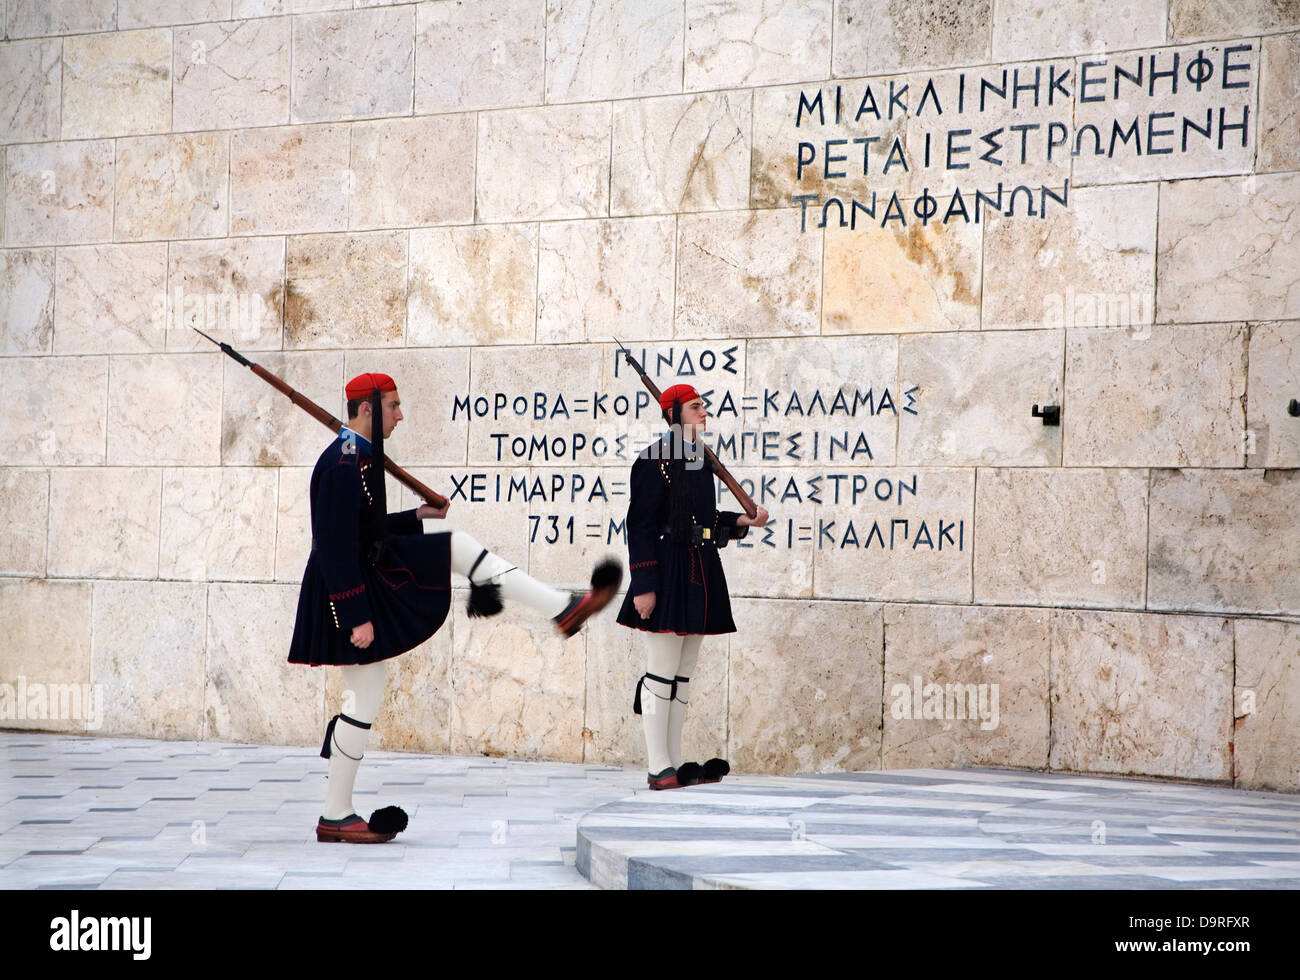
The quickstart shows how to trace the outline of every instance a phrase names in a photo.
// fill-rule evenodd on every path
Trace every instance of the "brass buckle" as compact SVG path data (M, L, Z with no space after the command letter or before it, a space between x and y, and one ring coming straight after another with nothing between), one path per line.
M701 529L701 536L703 540L712 540L712 531L711 527L705 527Z

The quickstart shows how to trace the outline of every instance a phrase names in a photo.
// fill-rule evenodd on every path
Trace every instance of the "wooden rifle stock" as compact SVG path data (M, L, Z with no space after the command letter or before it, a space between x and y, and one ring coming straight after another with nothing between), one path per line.
M704 454L714 472L734 496L748 517L753 518L757 517L757 507L752 499L729 472L701 437L698 444L703 448ZM637 373L654 400L658 405L661 392L628 350L616 339L621 352L628 363ZM664 412L664 419L671 424L668 413Z
M217 341L196 328L192 328L216 345L235 360L248 368L316 420L336 434L344 427L341 421L263 367L248 360L228 345ZM385 455L385 470L431 505L440 509L449 506L448 499L432 490Z

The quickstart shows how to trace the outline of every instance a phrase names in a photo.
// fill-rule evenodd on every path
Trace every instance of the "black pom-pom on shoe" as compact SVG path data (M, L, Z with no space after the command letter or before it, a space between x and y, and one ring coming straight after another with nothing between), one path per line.
M471 584L467 605L467 615L472 618L484 618L496 615L503 610L500 585L493 582L488 582L481 584Z
M703 764L701 782L714 783L718 782L731 771L728 761L718 758L713 758Z
M612 587L616 589L620 586L623 575L623 568L617 560L611 559L604 559L593 570L591 579L592 589L606 589Z
M395 834L404 831L408 825L408 815L400 807L392 806L387 806L374 811L367 822L371 831L378 834Z
M703 773L702 767L696 762L686 762L677 768L677 778L679 786L688 786L695 785L703 781L702 777Z

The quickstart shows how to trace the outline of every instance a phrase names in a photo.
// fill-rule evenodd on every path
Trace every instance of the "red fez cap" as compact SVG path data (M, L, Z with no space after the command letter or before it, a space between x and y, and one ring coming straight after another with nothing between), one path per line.
M684 404L700 397L693 387L687 384L676 384L663 391L659 400L661 409L667 411L676 400Z
M367 398L376 390L383 392L396 391L396 384L391 377L385 374L368 372L357 376L347 383L345 387L345 393L348 400Z

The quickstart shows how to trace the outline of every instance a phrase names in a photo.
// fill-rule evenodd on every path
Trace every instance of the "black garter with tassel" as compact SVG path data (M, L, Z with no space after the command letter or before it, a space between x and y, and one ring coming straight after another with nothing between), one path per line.
M467 615L472 618L484 618L496 615L503 610L500 585L490 580L481 584L475 583L473 575L479 564L489 553L485 548L475 561L469 572L470 591L467 604Z
M649 679L670 686L671 690L668 700L671 701L676 698L678 682L675 678L669 679L646 673L639 679L636 687L633 708L633 714L642 715L642 699L641 695L645 680ZM652 690L651 696L657 696Z
M358 728L370 730L373 725L359 721L341 713L335 715L329 722L320 754L322 758L329 759L332 755L332 744L335 726L340 719Z

